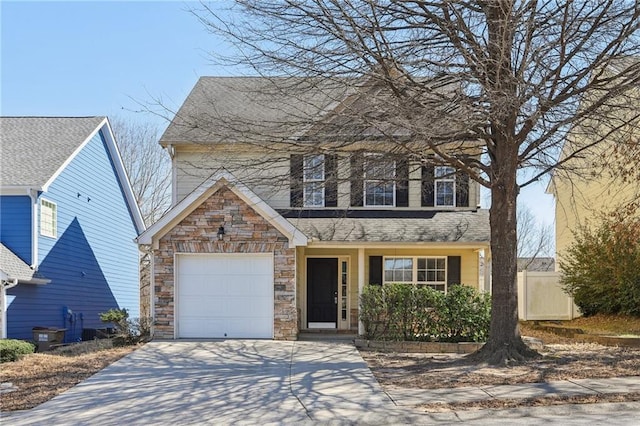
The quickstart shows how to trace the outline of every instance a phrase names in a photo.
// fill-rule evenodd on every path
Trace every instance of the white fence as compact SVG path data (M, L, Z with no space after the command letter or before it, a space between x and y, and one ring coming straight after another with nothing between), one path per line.
M524 271L518 273L517 281L518 293L518 312L520 320L569 320L580 316L581 315L571 296L565 293L559 284L560 278L559 272L538 272Z

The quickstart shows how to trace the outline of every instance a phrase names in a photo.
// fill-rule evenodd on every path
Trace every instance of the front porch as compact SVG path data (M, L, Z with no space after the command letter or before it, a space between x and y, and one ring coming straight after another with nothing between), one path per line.
M296 294L298 317L299 339L354 337L364 332L359 322L359 297L366 284L379 285L390 282L404 282L430 286L445 291L451 284L464 284L483 291L480 275L479 260L487 247L479 244L442 243L436 244L363 244L357 245L341 244L325 245L311 243L307 246L296 248Z

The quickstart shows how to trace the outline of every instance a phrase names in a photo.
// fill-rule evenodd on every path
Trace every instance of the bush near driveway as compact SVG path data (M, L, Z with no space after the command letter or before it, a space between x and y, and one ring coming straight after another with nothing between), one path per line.
M386 284L382 286L366 285L361 298L360 318L365 328L365 337L369 339L383 340L459 342L465 341L476 342L485 341L488 335L490 320L490 299L488 294L480 293L473 288L461 285L450 286L446 294L428 287L408 284Z

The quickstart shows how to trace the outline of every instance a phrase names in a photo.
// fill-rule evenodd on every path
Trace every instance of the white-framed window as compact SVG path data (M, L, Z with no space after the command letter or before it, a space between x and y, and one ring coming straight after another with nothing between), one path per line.
M325 204L325 158L323 154L319 154L317 155L305 155L303 158L303 205L306 207L323 207Z
M455 169L447 166L436 166L434 172L434 196L435 206L446 206L455 207Z
M40 231L41 235L49 237L56 238L57 236L57 205L53 202L49 201L45 199L41 199L40 206Z
M364 206L395 206L395 161L384 157L382 154L366 154L364 160Z
M384 257L384 283L401 283L425 285L429 286L437 290L446 291L447 287L446 283L447 273L446 264L447 266L447 257Z

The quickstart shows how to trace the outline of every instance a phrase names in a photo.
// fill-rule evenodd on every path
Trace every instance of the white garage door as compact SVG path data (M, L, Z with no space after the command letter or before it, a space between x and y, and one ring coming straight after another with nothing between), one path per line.
M274 291L273 280L273 254L235 254L189 255L176 255L177 271L176 297L177 309L177 338L273 338Z

